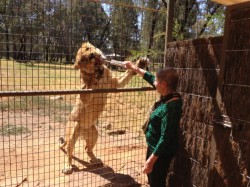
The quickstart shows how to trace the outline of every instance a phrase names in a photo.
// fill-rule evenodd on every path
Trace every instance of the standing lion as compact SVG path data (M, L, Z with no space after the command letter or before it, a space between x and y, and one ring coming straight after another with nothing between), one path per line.
M66 147L66 150L68 159L64 169L62 171L63 173L68 174L72 173L72 159L74 147L77 140L79 136L82 136L85 141L85 150L89 158L91 163L101 163L102 161L98 158L97 158L93 152L93 149L96 144L98 137L98 133L97 129L95 125L104 108L107 101L107 93L84 93L77 96L75 105L70 115L66 128L65 140L61 136L60 141L60 148L62 149ZM77 53L74 68L80 70L81 80L81 89L99 89L120 88L126 86L135 74L132 71L128 70L119 77L113 77L111 72L104 64L104 60L102 52L97 48L88 42L84 42L80 48ZM145 68L149 61L145 58L140 58L136 63L137 66L141 68Z

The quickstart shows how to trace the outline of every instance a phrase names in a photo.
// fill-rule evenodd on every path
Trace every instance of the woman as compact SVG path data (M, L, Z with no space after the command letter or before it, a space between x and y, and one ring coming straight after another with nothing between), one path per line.
M182 110L182 100L179 93L176 90L178 83L178 74L174 69L170 68L166 68L158 71L155 77L149 72L144 70L137 67L131 62L126 62L125 65L126 68L131 70L143 77L143 79L153 86L160 95L160 99L155 103L146 125L145 130L146 141L148 146L147 150L146 161L143 168L143 173L147 174L150 187L166 187L166 179L169 166L178 149L178 138L179 124L181 116Z

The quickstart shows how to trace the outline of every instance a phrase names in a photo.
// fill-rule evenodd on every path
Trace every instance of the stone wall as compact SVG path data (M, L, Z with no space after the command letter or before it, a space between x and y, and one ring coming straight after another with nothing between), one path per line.
M180 142L180 150L173 164L171 173L168 180L170 186L207 186L209 177L209 171L211 167L211 158L213 130L213 121L215 113L215 104L216 92L219 78L218 77L220 69L220 62L222 50L222 37L215 37L217 38L201 39L169 43L166 54L166 66L168 66L176 68L180 76L179 91L182 93L184 102L183 109L183 115L181 123Z
M166 53L166 66L174 67L178 72L180 76L179 90L182 94L184 102L180 136L180 149L171 167L170 173L168 177L168 186L177 187L181 186L214 187L221 187L225 186L234 187L248 187L249 183L250 169L250 127L249 123L250 119L250 102L249 98L250 92L250 66L249 62L250 54L249 50L242 50L250 47L249 36L243 36L248 40L240 40L237 36L241 33L233 30L241 26L237 24L230 24L231 35L227 35L235 42L226 42L227 36L204 39L200 39L169 43ZM241 41L242 45L237 44ZM250 20L248 24L250 27Z

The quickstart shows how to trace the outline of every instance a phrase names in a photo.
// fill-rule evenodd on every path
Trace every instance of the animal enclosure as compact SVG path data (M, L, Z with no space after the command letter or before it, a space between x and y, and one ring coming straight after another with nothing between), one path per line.
M12 1L0 1L0 125L0 179L0 187L21 186L85 186L91 187L104 186L147 186L146 176L142 172L146 148L144 137L141 127L145 120L149 108L158 96L147 83L137 75L133 75L124 88L91 87L82 84L81 72L74 69L74 64L77 63L76 54L84 42L88 41L101 51L107 58L104 65L110 69L113 78L121 77L126 71L109 63L113 59L120 61L129 60L135 62L141 57L149 56L150 62L148 69L153 73L164 66L164 61L166 17L166 4L152 1L144 6L143 1L120 0L108 1L88 0L84 1L72 0ZM84 138L80 136L75 144L72 159L72 168L68 168L67 147L60 149L61 138L65 138L70 116L77 105L75 100L83 95L97 100L86 99L86 103L92 101L85 109L91 109L91 114L97 112L101 108L98 101L105 99L106 103L100 115L95 121L94 126L98 131L98 138L93 150L94 154L101 159L101 163L91 163L85 149L86 143ZM173 33L173 39L178 40L221 34L221 15L215 15L217 24L210 24L203 22L205 18L212 20L213 16L207 16L196 14L199 8L207 7L213 13L214 8L224 10L219 6L211 7L211 2L205 1L176 1L175 21L176 27ZM192 57L200 53L190 53L188 49L186 54L181 54L179 60L173 51L167 58L169 65L179 70L182 79L181 89L185 104L185 114L191 114L184 119L183 128L189 127L195 115L196 110L188 108L192 103L193 93L201 90L206 91L203 74L189 74L190 69L201 72L198 60L194 62ZM197 165L191 169L187 167L184 171L189 171L190 176L180 178L179 170L175 171L174 181L185 185L206 183L207 179L197 183L193 180L197 175L196 171L202 171L206 177L207 172L200 169ZM184 159L177 159L177 166L182 171L182 166L188 163L198 163L193 156L184 154ZM210 132L209 126L204 126L204 130L197 133ZM196 86L190 87L192 80L198 80ZM189 3L192 5L190 9L183 6ZM202 28L209 25L213 28ZM199 9L199 13L207 12ZM93 68L98 71L103 69ZM177 48L182 45L176 44ZM219 28L218 32L213 31ZM95 62L97 57L94 55Z
M144 137L141 128L145 120L147 112L154 100L158 97L151 87L137 75L129 75L131 79L126 82L125 88L112 86L108 87L104 84L111 84L110 80L95 83L88 85L82 82L81 70L73 69L77 61L76 54L84 41L88 41L101 51L109 63L108 57L113 55L115 60L129 60L136 62L137 58L147 55L144 51L138 48L140 38L143 34L141 29L143 20L137 25L138 19L142 19L142 14L152 15L156 10L147 10L140 7L130 7L123 4L112 4L88 1L83 3L75 1L31 1L27 2L11 1L1 2L1 17L6 31L1 30L0 69L1 92L0 101L0 162L2 166L0 170L0 187L25 186L135 186L146 185L146 177L142 172L146 147ZM86 152L86 137L80 135L74 146L72 161L72 168L67 168L67 147L60 148L60 140L66 139L67 127L74 108L78 106L76 100L78 96L86 97L82 104L90 103L86 106L83 123L87 123L93 113L101 112L98 118L94 119L94 127L98 132L98 140L92 151L101 162L93 163ZM123 68L116 68L102 62L100 66L104 68L104 73L98 78L94 77L94 81L106 79L106 70L115 80L127 73ZM130 21L125 21L124 16L131 16ZM151 64L148 68L157 71ZM163 49L164 41L158 46ZM163 58L161 53L156 61ZM86 131L75 128L74 131ZM91 70L96 71L96 66ZM90 131L87 136L92 136ZM100 102L104 103L102 108ZM98 56L94 56L95 61ZM123 11L124 15L120 15Z

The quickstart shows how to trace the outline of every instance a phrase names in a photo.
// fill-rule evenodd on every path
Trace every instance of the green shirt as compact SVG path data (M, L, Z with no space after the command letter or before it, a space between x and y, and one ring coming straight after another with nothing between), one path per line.
M148 146L150 150L154 155L159 156L163 154L173 154L177 152L179 144L178 143L178 138L179 124L181 116L182 110L182 99L178 99L165 104L164 100L160 102L159 106L152 112L149 118L149 122L148 127L146 134L146 141ZM155 80L155 76L150 73L151 72L146 72L143 78L150 84L154 86L153 84Z

